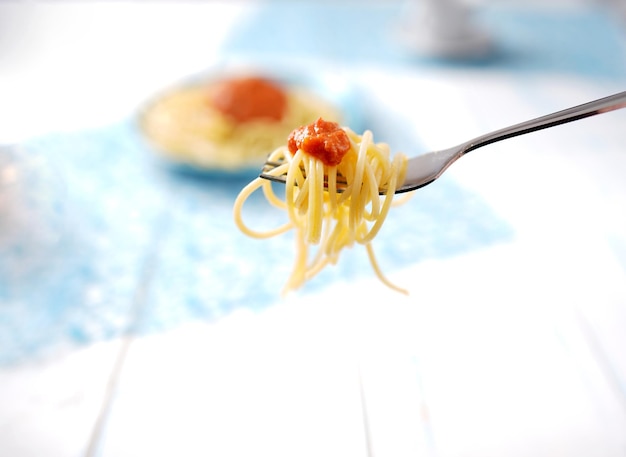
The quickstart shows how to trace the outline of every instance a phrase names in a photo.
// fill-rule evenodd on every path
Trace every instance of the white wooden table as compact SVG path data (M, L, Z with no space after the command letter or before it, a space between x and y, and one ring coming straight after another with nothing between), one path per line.
M81 283L84 303L63 307L63 314L52 320L53 307L37 309L12 294L0 307L0 360L0 454L15 456L134 456L138 455L301 456L612 456L626 456L626 270L626 135L624 110L489 146L462 159L438 182L418 193L408 207L394 211L374 244L393 280L410 288L410 297L397 296L366 274L328 273L323 284L265 306L234 306L216 316L195 315L173 297L186 297L204 276L211 280L210 253L180 253L186 239L177 223L187 221L190 235L205 230L203 208L175 210L168 236L141 244L141 268L107 282ZM226 51L241 52L244 39L268 10L249 3L98 3L0 3L0 18L10 31L0 35L0 142L29 145L34 136L75 139L76 129L101 129L124 118L148 95L181 76L204 68ZM605 71L576 72L589 49L580 49L545 70L531 58L525 71L521 54L491 65L442 65L405 58L396 62L368 60L365 51L355 63L338 62L340 73L362 91L370 123L395 148L443 148L490 130L623 90L626 80L617 63L608 63ZM64 338L71 314L106 316L105 300L115 304L110 314L126 308L151 323L143 333L115 323L120 315L110 316L111 333L80 329L82 337ZM532 17L541 31L556 17L550 12L520 9L522 20L507 46L519 44ZM607 25L604 11L564 10L561 24ZM626 50L621 29L597 36L615 39L606 46ZM501 14L510 19L517 10L497 9L486 14L487 25ZM358 265L366 257L356 250L345 255L347 265ZM592 53L596 70L603 56ZM232 232L232 243L246 242ZM373 12L390 12L388 3Z

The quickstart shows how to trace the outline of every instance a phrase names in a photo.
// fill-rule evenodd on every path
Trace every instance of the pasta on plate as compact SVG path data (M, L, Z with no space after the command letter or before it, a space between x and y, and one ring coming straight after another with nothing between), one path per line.
M270 172L277 176L287 174L283 197L276 194L270 180L258 177L241 190L234 203L234 219L237 226L244 234L256 238L266 238L276 236L291 230L295 231L296 253L292 272L285 285L284 292L299 288L328 265L337 263L342 250L357 244L365 246L371 264L378 278L389 287L403 293L407 292L389 281L381 271L373 251L372 242L380 230L391 207L406 201L411 193L394 200L396 188L402 184L406 173L407 157L400 152L391 156L389 145L382 143L375 143L372 132L367 130L361 135L334 122L327 122L320 118L316 122L294 130L289 136L287 144L277 148L268 156L268 161L282 163ZM247 226L243 220L243 205L250 195L260 189L270 204L286 212L289 220L283 225L266 231L257 231ZM379 195L379 189L387 189L383 195Z
M284 143L284 138L297 126L311 122L321 115L340 119L341 114L336 107L310 90L294 84L281 83L265 77L245 74L184 85L160 96L143 111L140 121L142 131L152 145L166 157L176 162L190 165L202 169L215 169L226 171L260 167L268 152Z

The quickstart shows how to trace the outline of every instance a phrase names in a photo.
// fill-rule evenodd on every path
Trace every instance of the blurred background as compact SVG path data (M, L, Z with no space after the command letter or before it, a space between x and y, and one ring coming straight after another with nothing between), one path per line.
M209 76L235 66L249 66L280 76L289 73L337 105L355 131L372 130L376 139L410 155L451 146L492 130L625 90L626 84L626 2L619 0L516 1L512 0L170 1L126 1L0 0L0 454L13 456L248 455L297 456L626 456L626 161L626 111L621 110L489 146L465 156L437 182L418 191L408 204L393 210L373 245L382 268L394 282L410 290L406 298L377 283L363 249L354 249L295 294L279 295L291 267L291 239L253 240L239 233L232 220L233 199L258 171L182 170L157 155L142 136L137 117L152 99L192 77ZM245 209L251 221L272 225L280 220L254 198Z

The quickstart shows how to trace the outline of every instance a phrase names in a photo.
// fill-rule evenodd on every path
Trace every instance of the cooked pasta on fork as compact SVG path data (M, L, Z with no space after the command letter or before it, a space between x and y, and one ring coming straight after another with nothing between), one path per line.
M257 238L272 237L291 230L295 231L296 253L292 272L285 286L285 292L299 288L329 264L336 264L343 249L351 247L356 243L365 246L373 270L380 280L389 287L403 293L408 292L390 282L383 273L374 254L372 243L382 226L392 205L404 202L408 197L394 200L396 188L401 185L406 174L407 158L402 152L392 155L386 143L375 143L372 132L366 130L361 136L344 126L318 118L314 123L295 129L288 137L287 144L276 149L268 156L268 162L275 165L242 189L234 204L234 217L236 224L244 234ZM265 231L255 231L244 223L242 213L244 203L251 194L260 188L271 205L286 211L288 219L284 225ZM276 194L272 186L271 177L280 177L285 180L284 197ZM380 187L388 191L382 196L379 192Z

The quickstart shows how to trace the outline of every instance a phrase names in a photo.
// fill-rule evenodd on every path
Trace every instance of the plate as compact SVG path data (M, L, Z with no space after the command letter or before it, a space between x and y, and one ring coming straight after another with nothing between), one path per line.
M336 121L357 131L361 128L358 90L346 77L330 71L330 67L315 63L293 65L285 62L266 62L223 63L181 80L160 91L143 104L137 114L138 128L150 150L169 166L179 170L204 174L224 174L239 175L259 172L268 154L277 147L286 143L288 134L295 128L314 121L319 117ZM238 77L260 77L274 82L286 91L289 101L289 124L285 119L279 123L233 124L210 108L207 95L203 98L206 91L216 83Z

